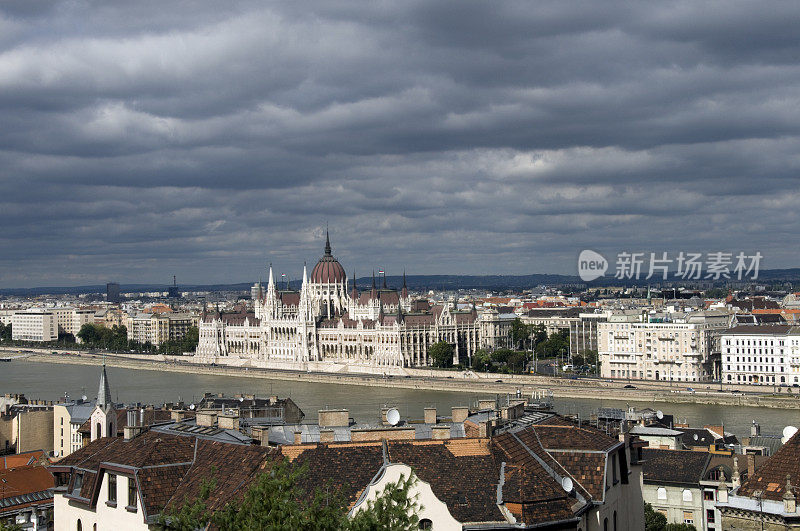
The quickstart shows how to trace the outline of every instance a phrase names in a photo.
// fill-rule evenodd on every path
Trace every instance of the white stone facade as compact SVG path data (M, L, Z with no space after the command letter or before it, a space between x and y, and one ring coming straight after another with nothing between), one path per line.
M344 270L332 256L327 243L325 254L309 276L304 266L301 292L277 291L271 267L266 291L258 284L253 287L254 314L206 315L199 324L199 342L195 357L200 362L304 370L344 370L358 372L389 373L401 368L428 365L428 346L440 341L448 341L454 348L454 362L469 365L473 353L480 345L479 317L476 311L460 312L447 304L431 308L429 312L411 313L412 303L405 286L401 291L375 287L374 279L372 288L359 293L355 285L348 293L348 280Z
M765 326L757 325L754 326L739 326L726 331L721 335L721 355L722 375L724 383L753 384L781 386L789 386L800 385L800 327L784 325Z
M696 382L710 380L713 375L711 356L714 333L727 327L727 317L722 315L706 315L699 313L669 322L631 322L627 320L620 322L611 321L598 324L598 345L602 377L671 381Z

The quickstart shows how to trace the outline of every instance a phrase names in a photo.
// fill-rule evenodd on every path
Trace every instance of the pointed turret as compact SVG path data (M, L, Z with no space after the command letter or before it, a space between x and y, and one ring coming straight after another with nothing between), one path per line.
M275 289L274 279L273 274L272 264L270 262L269 267L269 272L268 281L267 292L270 293L274 291Z
M386 276L385 271L383 275L383 280L382 287L384 290L389 288L388 287L386 281Z
M354 269L353 276L353 287L350 295L352 299L357 300L358 298L358 292L356 284L356 274Z
M371 297L374 299L376 296L376 291L375 272L373 268L372 277L372 284Z
M401 293L401 295L403 299L407 299L408 297L408 291L406 281L406 273L404 269L403 272L403 283Z
M103 363L102 368L97 399L97 405L102 408L106 408L107 406L112 405L112 400L110 388L108 384L108 380L106 372L105 363Z
M329 238L329 233L327 227L326 228L326 243L325 248L324 255L329 257L332 256L332 251Z

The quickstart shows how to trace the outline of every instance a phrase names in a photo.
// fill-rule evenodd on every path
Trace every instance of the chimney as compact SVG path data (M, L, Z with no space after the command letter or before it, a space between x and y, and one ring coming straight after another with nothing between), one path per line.
M751 454L746 454L747 464L747 474L748 479L754 477L755 473L755 457Z
M219 415L217 418L217 425L219 429L239 430L240 422L238 415Z
M139 424L137 423L138 419L137 411L130 408L127 412L127 426L134 427L135 427Z
M456 423L459 422L463 422L469 415L469 408L465 406L456 406L451 409L452 422Z
M140 435L147 430L145 427L139 426L126 426L123 430L124 437L124 441L129 441L135 438Z
M294 435L294 441L293 441L295 445L298 445L302 443L302 435L301 431L295 431L293 435Z
M329 428L324 429L320 429L320 443L330 443L334 442L334 430Z
M172 410L171 413L171 420L176 422L180 422L184 420L185 418L185 411L181 410Z
M145 422L144 421L144 415L145 411L143 407L139 412L139 426L144 426Z
M204 412L197 412L196 417L196 423L198 426L213 427L216 423L216 412L210 412L206 411Z
M434 407L430 407L428 408L424 408L424 424L437 424L437 409Z
M450 439L451 432L450 431L450 426L446 425L436 425L432 427L432 439L437 440L441 440Z
M733 462L734 462L732 482L733 488L736 489L741 485L741 479L739 470L738 457L734 456Z
M495 399L479 399L478 402L478 410L484 410L488 409L491 410L495 410L497 406L497 403Z
M760 436L761 432L760 431L760 426L754 419L752 422L750 433L751 437L755 437Z
M320 428L349 426L349 411L345 409L340 409L336 410L332 409L318 410L318 424Z

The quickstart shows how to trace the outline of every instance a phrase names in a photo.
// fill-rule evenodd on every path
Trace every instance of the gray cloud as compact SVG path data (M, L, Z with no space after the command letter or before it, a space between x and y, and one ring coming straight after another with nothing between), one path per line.
M796 267L800 156L800 40L796 36L800 7L792 3L671 2L662 4L530 2L296 2L266 5L259 2L108 3L110 2L2 2L0 15L0 288L60 283L161 281L175 272L185 282L241 281L257 278L267 260L293 276L320 254L323 224L330 223L336 253L347 269L447 273L574 272L576 253L587 247L602 251L761 250L767 267Z

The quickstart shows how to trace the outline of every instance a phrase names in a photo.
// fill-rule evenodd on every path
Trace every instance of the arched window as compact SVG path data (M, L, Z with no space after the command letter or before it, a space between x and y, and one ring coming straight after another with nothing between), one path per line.
M418 525L419 529L432 529L433 524L432 520L431 520L427 518L424 518L420 520Z
M657 498L660 500L665 500L667 499L667 495L666 490L664 487L659 487L657 490Z
M96 425L96 437L102 437L102 432L101 423L98 422Z
M692 494L690 490L688 489L684 489L683 492L683 501L690 502L692 501Z
M617 511L614 511L613 516L613 530L616 531L617 531Z
M82 524L80 519L78 519L77 524L77 531L82 531Z
M603 529L604 531L608 531L608 518L604 518Z

